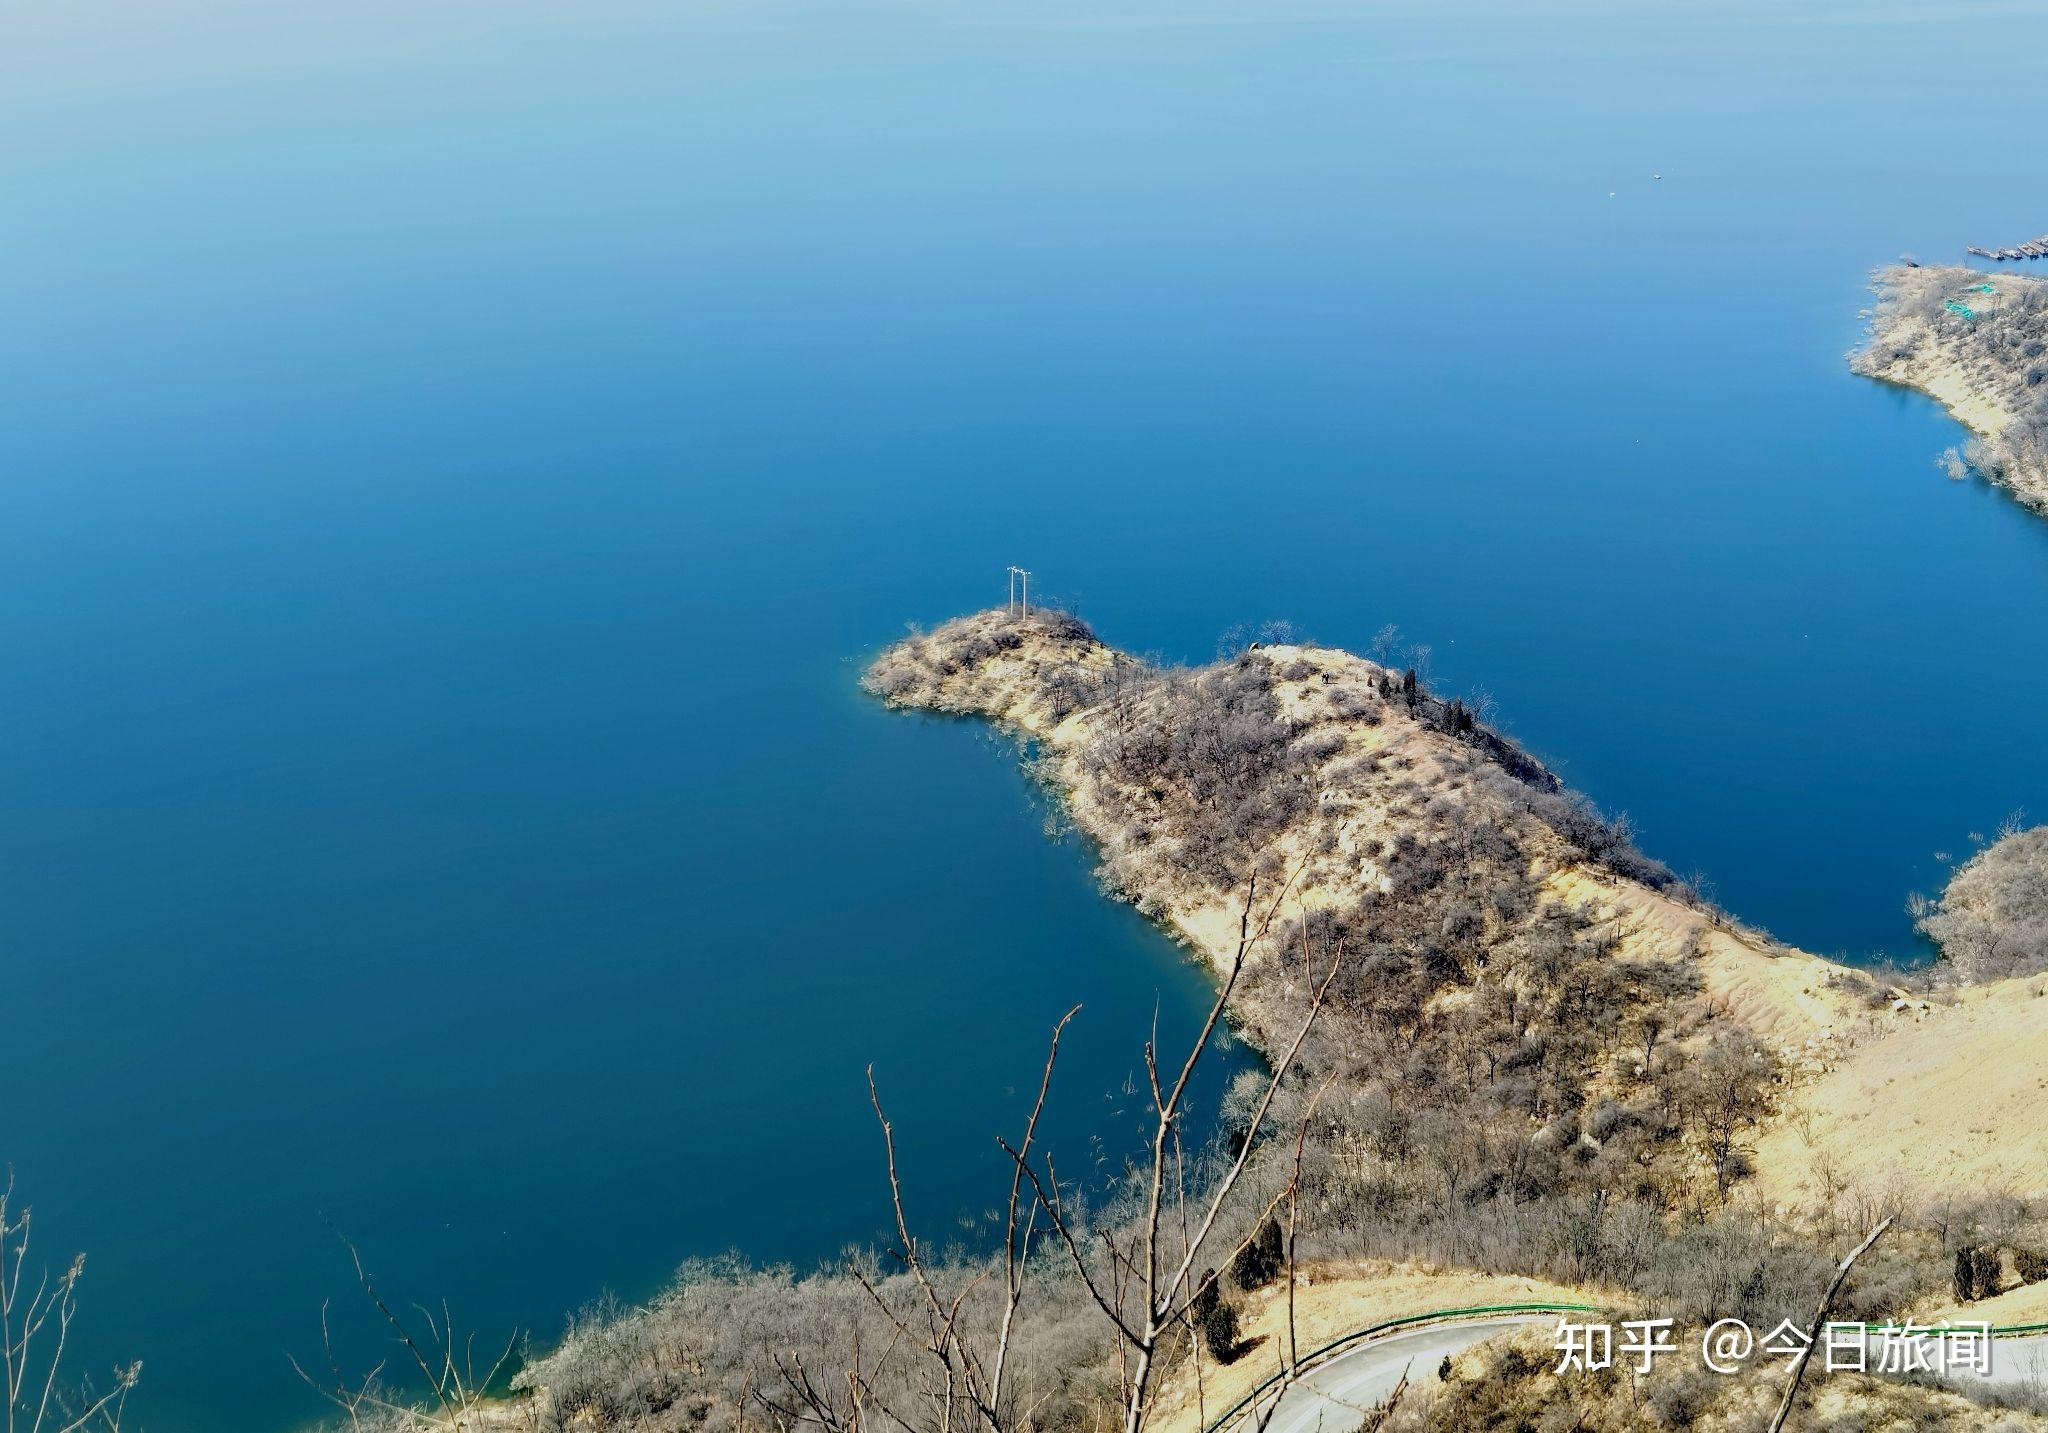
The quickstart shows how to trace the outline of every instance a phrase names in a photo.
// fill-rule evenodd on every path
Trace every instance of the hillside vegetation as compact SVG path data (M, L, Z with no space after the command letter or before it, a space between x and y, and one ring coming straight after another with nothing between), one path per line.
M1814 1163L1815 1115L1802 1102L1836 1072L1920 1028L1926 1012L1858 974L1734 926L1464 701L1440 695L1389 647L1375 660L1301 642L1255 643L1201 668L1161 667L1110 648L1071 615L996 611L966 617L895 644L867 669L867 688L895 707L987 718L1005 726L1094 853L1105 888L1152 915L1217 972L1221 1008L1270 1059L1231 1088L1216 1141L1195 1146L1177 1106L1161 1120L1153 1150L1105 1188L1064 1188L1026 1140L1005 1243L938 1256L905 1227L897 1244L816 1273L698 1264L645 1306L596 1308L521 1374L517 1416L550 1433L789 1433L887 1423L911 1433L1014 1433L1199 1426L1214 1397L1275 1371L1298 1345L1444 1293L1596 1290L1600 1304L1676 1318L1688 1328L1735 1316L1762 1328L1809 1315L1850 1230L1884 1210L1906 1218L1857 1268L1838 1313L1883 1318L1951 1296L1990 1298L2043 1264L2035 1203L1980 1184L1910 1209L1878 1184L1812 1201L1782 1171ZM1486 1388L1450 1380L1417 1394L1404 1427L1515 1427ZM1689 1385L1672 1393L1670 1426L1717 1426L1708 1395ZM1180 1056L1147 1050L1158 1105ZM1543 1380L1523 1369L1487 1383L1534 1399ZM1154 1300L1148 1269L1187 1269ZM1885 1392L1871 1406L1908 1408L1919 1395ZM1619 1403L1584 1426L1623 1426ZM1959 1256L1971 1279L1950 1289Z
M1919 916L1919 928L1940 946L1944 958L1963 980L1981 982L2048 970L2048 827L2010 829L1956 870L1936 904Z
M1924 391L1940 401L1976 435L1960 450L1943 454L1942 466L1955 478L1973 470L2006 487L2031 508L2048 511L2048 279L2008 273L1990 274L1960 266L1901 265L1881 269L1873 279L1878 301L1870 319L1867 345L1850 358L1856 373Z

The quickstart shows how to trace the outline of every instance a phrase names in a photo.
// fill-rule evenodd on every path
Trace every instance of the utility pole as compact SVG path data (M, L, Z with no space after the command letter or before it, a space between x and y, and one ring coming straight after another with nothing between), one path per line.
M1012 564L1008 569L1010 587L1006 610L1018 610L1020 617L1029 617L1028 595L1028 587L1030 572Z

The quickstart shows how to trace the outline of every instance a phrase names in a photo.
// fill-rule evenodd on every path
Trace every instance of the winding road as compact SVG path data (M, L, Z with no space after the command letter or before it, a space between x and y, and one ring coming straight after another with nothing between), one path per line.
M1414 1385L1434 1383L1440 1362L1510 1329L1534 1326L1556 1327L1559 1314L1527 1313L1451 1321L1395 1332L1361 1343L1313 1367L1281 1396L1264 1433L1352 1433L1366 1409L1390 1395L1405 1373ZM1988 1375L1965 1374L1950 1380L1960 1393L1986 1385L2002 1388L2048 1387L2048 1332L1995 1338ZM1251 1410L1248 1406L1225 1420L1242 1428ZM1808 1377L1824 1377L1817 1360ZM1272 1405L1261 1399L1256 1406L1263 1409Z
M1522 1314L1444 1323L1395 1333L1359 1345L1308 1371L1282 1395L1265 1433L1352 1433L1366 1410L1392 1392L1405 1372L1413 1383L1435 1382L1440 1362L1508 1329L1533 1325L1556 1326L1557 1314Z

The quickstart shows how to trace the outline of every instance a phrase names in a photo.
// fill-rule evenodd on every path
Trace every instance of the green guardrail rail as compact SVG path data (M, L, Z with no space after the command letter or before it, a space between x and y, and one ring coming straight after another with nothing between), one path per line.
M1437 1310L1383 1321L1357 1330L1325 1344L1298 1358L1294 1375L1283 1372L1266 1379L1223 1414L1206 1425L1203 1433L1217 1433L1258 1403L1270 1391L1308 1367L1326 1361L1331 1355L1386 1332L1449 1320L1500 1315L1601 1312L1599 1305L1554 1302L1476 1306ZM2048 1322L2013 1325L1992 1325L1988 1332L1996 1339L2048 1332ZM1872 1332L1909 1327L1898 1324L1867 1325ZM1910 1327L1932 1331L1932 1326L1914 1324Z
M2016 1325L1988 1325L1988 1331L1992 1338L2004 1338L2048 1332L2048 1322ZM1901 1331L1909 1327L1920 1332L1937 1332L1941 1326L1915 1323L1909 1325L1890 1323L1865 1325L1870 1332Z

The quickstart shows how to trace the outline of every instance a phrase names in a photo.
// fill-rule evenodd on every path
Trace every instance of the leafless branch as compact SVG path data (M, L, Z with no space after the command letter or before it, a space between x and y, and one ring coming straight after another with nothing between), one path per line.
M1844 1282L1857 1259L1871 1248L1893 1223L1894 1216L1887 1216L1875 1226L1864 1240L1842 1261L1821 1300L1806 1340L1790 1370L1784 1392L1767 1433L1781 1433L1791 1412L1813 1348L1823 1335L1828 1316Z

